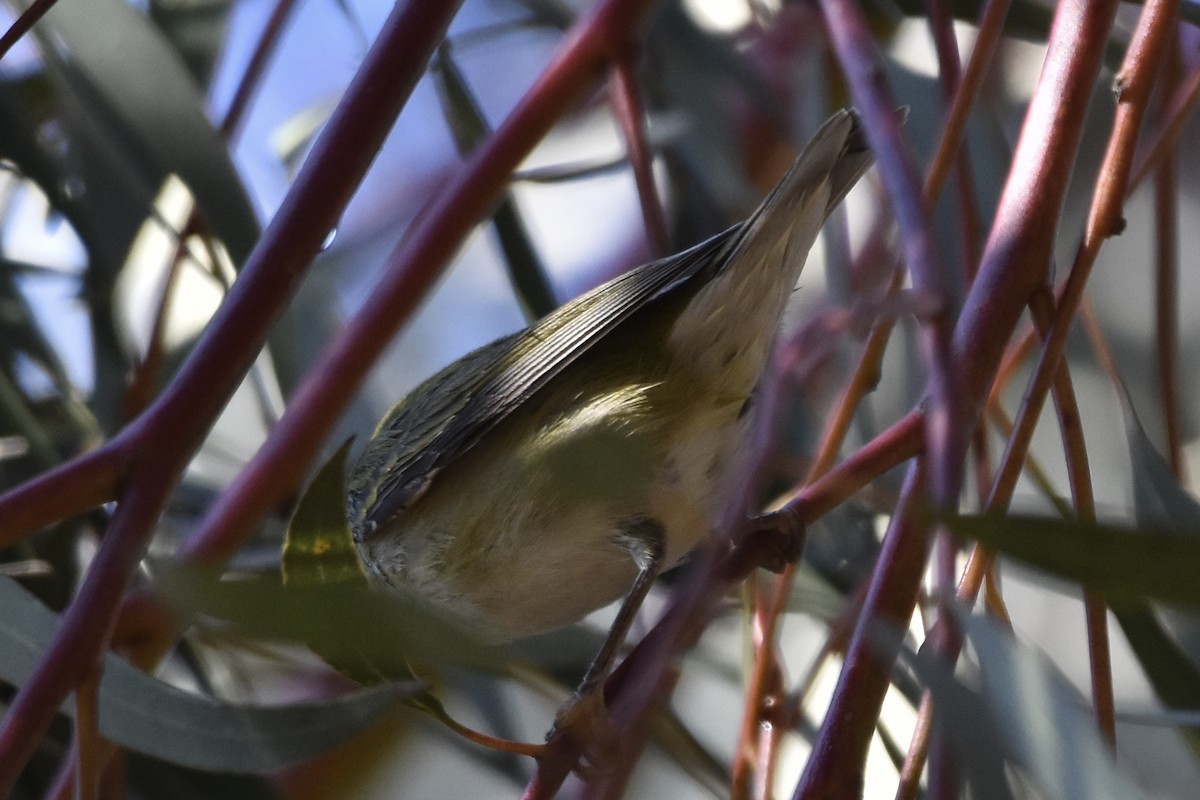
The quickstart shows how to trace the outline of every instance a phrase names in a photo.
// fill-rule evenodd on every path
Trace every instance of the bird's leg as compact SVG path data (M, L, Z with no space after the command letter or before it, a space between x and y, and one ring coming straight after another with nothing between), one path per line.
M621 543L627 547L638 568L638 573L630 591L624 600L601 648L590 665L576 693L579 697L594 691L607 676L615 660L616 655L653 583L661 571L665 550L665 532L659 521L649 518L640 518L627 527L621 538Z
M626 527L620 538L620 543L627 547L638 568L638 573L630 591L624 600L602 646L589 666L571 701L558 713L552 735L565 730L587 742L588 760L594 764L604 761L596 755L615 749L615 738L604 707L603 684L611 670L617 654L650 588L661 571L665 554L665 529L656 519L640 517Z

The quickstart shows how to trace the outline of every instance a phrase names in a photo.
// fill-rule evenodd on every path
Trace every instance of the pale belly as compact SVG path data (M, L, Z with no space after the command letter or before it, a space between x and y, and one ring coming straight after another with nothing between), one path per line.
M383 583L441 608L489 639L508 640L560 628L628 594L638 570L624 537L634 520L651 519L666 533L664 568L674 564L708 536L721 505L728 468L744 427L734 408L720 408L676 426L665 441L622 433L617 437L573 426L570 443L554 451L539 446L536 457L502 437L466 458L457 473L470 477L443 482L403 515L401 534L376 536L359 545L365 562Z

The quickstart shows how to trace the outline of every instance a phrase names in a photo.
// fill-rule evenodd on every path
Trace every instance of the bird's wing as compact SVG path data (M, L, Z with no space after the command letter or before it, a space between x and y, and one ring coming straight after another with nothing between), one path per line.
M493 342L463 357L419 386L381 422L350 478L350 509L355 535L361 538L410 505L427 490L435 476L552 379L649 302L686 283L705 267L722 259L732 243L736 243L739 224L679 254L641 266L572 301L525 330Z
M422 496L438 473L464 453L529 398L649 302L696 279L706 281L739 256L771 215L785 213L791 201L829 180L829 211L872 161L855 114L846 110L832 116L810 141L789 172L749 219L683 252L639 267L576 299L525 330L480 348L451 365L417 388L383 420L351 476L348 496L354 535L362 539Z

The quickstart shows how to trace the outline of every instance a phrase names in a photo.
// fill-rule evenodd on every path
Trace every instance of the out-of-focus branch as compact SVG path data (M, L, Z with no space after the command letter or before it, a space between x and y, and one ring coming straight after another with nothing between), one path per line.
M252 55L245 68L232 100L221 123L220 130L223 137L231 143L236 141L241 130L250 101L261 84L269 60L276 50L282 38L282 33L296 5L296 0L276 0L275 5L260 35Z
M302 169L276 217L263 236L205 334L170 386L142 416L102 449L0 497L0 517L5 518L8 536L21 536L47 521L45 508L53 509L56 519L68 513L45 490L57 486L88 497L121 487L121 501L78 594L64 615L62 627L9 708L0 729L0 796L7 796L63 699L99 661L111 635L117 610L169 494L195 450L260 351L271 326L289 302L307 268L337 222L458 9L456 3L414 2L397 5ZM126 473L114 476L105 470L119 456ZM71 487L75 479L92 481L84 489Z
M546 69L506 119L420 215L387 260L384 276L363 307L324 351L295 392L284 415L263 446L199 524L183 550L186 557L218 562L232 554L261 518L294 491L359 383L464 239L504 191L509 177L528 152L603 74L606 67L632 37L651 4L650 0L607 0L573 28Z
M635 180L647 239L654 257L659 258L669 254L670 244L664 211L656 186L653 169L653 157L646 128L646 111L636 77L637 49L631 46L620 57L611 71L609 84L614 113L624 136L627 155Z
M1178 334L1179 326L1179 300L1178 295L1179 274L1178 151L1172 147L1154 174L1154 199L1156 283L1156 346L1160 396L1165 430L1166 456L1174 474L1182 482L1186 481L1183 447L1184 439L1179 400ZM1171 50L1168 54L1160 93L1161 111L1165 111L1166 100L1179 88L1182 67L1176 23Z
M1081 137L1086 104L1091 95L1117 4L1075 0L1058 5L1040 81L1035 91L975 283L966 298L954 339L954 353L964 414L960 425L969 431L976 423L1006 342L1036 287L1044 282L1067 183ZM878 560L859 627L855 633L827 716L795 798L858 796L861 792L863 763L888 682L887 659L880 659L869 631L873 619L908 619L926 561L927 535L915 511L924 502L921 467L912 468ZM961 467L965 449L947 453L946 468Z
M0 60L6 55L14 44L22 38L55 4L58 0L34 0L14 21L0 38Z

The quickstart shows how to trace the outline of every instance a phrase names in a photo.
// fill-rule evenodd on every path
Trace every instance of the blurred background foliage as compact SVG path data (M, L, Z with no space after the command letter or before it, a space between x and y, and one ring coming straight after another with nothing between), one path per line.
M381 23L389 4L364 0L62 0L0 63L0 485L12 487L113 435L163 386L213 314ZM367 296L388 252L436 187L509 111L586 4L561 0L469 0L300 295L188 471L163 519L142 579L159 581L195 621L155 680L109 657L101 694L112 706L101 732L124 748L129 797L499 796L517 793L529 775L529 761L480 748L411 711L393 712L397 699L511 738L538 741L596 647L608 618L601 612L576 628L485 657L464 644L421 649L407 633L387 631L437 668L420 676L432 684L354 690L304 649L305 627L368 614L353 599L286 595L279 585L279 549L287 517L282 512L233 563L237 583L155 571L258 446L319 348ZM690 245L741 218L768 189L818 122L848 101L813 4L775 0L663 0L636 56L671 251ZM368 430L383 409L437 367L630 266L664 253L645 228L608 92L598 89L541 144L378 369L330 446ZM771 487L790 487L803 475L822 421L880 307L896 252L877 185L870 178L835 220L804 278L778 360L785 377ZM1195 516L1184 500L1163 501L1176 515L1144 517L1148 484L1173 498L1187 493L1152 460L1164 437L1152 360L1153 286L1138 270L1099 268L1092 294L1130 393L1116 398L1080 341L1070 350L1105 519L1195 530ZM813 530L787 622L784 647L801 701L778 780L793 783L835 670L825 659L874 559L880 526L898 488L894 475L828 516ZM741 710L744 616L735 597L688 661L673 715L663 720L629 791L634 797L724 795ZM1 554L5 594L0 650L6 650L4 699L19 682L76 586L108 518L104 508L54 527ZM984 221L992 217L1048 30L1050 4L1014 2L1001 51L969 128L966 191ZM1028 683L1011 686L989 674L968 686L914 654L894 672L898 712L883 719L869 796L889 796L922 685L959 715L1042 692L1066 703L1073 690L1043 661L1027 669ZM1138 584L1120 622L1143 644L1117 658L1123 698L1145 705L1153 697L1195 711L1194 618L1177 608L1170 634L1151 611L1152 587ZM905 133L922 159L941 128L942 98L922 3L864 0L897 97L913 107ZM1009 603L1019 630L1041 645L1077 684L1085 673L1076 587L1017 566ZM979 796L1027 796L1007 784L1000 762L1017 765L1050 796L1102 796L1057 792L1063 776L1032 757L1038 743L1021 738L1036 722L980 711L994 721L964 754ZM923 386L909 309L882 311L902 317L876 392L858 413L851 444L864 442L919 401ZM1168 796L1200 778L1179 727L1123 727L1120 759L1148 792ZM1101 85L1063 228L1062 254L1073 252L1114 104ZM982 233L963 224L963 196L951 188L937 205L936 228L948 264L977 258ZM1149 200L1137 196L1126 212L1131 232L1105 249L1106 265L1143 264L1150 260ZM1196 317L1185 308L1179 325L1184 437L1195 437ZM70 741L66 723L53 730L21 787L22 796L43 796ZM1056 731L1080 742L1079 762L1109 775L1104 747L1089 744L1086 721L1063 719ZM1034 543L1015 556L1070 581L1086 577L1074 555L1055 560ZM264 36L279 36L242 113L229 110ZM968 635L997 664L1027 657L977 621ZM1046 456L1052 499L1065 492L1055 430L1045 430L1034 448ZM1101 83L1111 80L1140 7L1123 7ZM1191 137L1183 135L1180 208L1195 212ZM961 47L969 48L980 3L951 4ZM1032 482L1024 484L1018 507L1043 514L1051 504ZM1196 280L1185 230L1180 298L1195 296ZM383 636L368 617L347 623L368 639ZM962 535L1003 541L967 520ZM10 0L6 24L25 7Z

